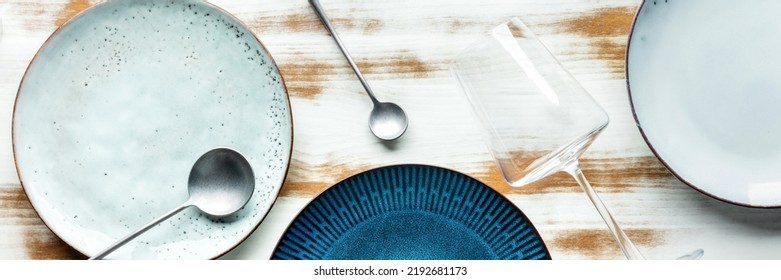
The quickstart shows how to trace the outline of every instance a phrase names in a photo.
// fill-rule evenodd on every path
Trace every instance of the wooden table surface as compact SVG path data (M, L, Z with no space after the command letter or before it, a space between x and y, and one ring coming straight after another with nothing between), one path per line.
M216 4L244 21L272 53L287 83L295 125L295 138L289 175L270 214L253 235L223 259L267 259L285 227L314 196L340 180L361 171L390 164L417 163L446 167L471 175L503 193L527 215L540 232L554 259L619 259L624 258L601 218L573 180L562 173L522 188L512 188L502 180L486 148L467 103L448 70L448 63L461 49L491 27L514 17L520 17L536 32L560 60L607 111L612 122L584 156L583 170L621 225L648 259L671 259L698 248L705 249L705 259L781 259L781 210L742 208L712 199L684 185L669 173L652 154L635 126L629 105L624 74L624 55L628 34L639 0L487 0L483 1L439 0L360 1L356 0L324 0L320 1L380 100L395 101L406 110L410 120L409 131L398 141L388 144L375 139L366 125L371 103L336 46L305 0L214 0ZM0 39L0 259L80 259L84 257L64 243L44 225L28 201L16 175L11 139L12 110L19 83L29 62L47 37L61 24L98 1L36 1L0 0L2 35Z

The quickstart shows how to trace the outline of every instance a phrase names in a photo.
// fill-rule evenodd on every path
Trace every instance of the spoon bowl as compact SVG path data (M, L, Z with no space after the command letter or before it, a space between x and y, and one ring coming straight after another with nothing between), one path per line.
M369 122L369 126L372 132L379 138L383 140L394 140L400 137L405 131L408 125L408 121L405 113L402 108L394 103L386 102L378 102L375 105L370 115Z
M198 159L194 164L189 175L188 184L189 200L141 228L119 240L99 253L90 258L91 260L102 259L117 249L161 222L189 207L194 206L206 214L217 218L231 215L244 207L251 197L255 187L254 174L250 165L246 158L236 151L228 148L217 148L207 152Z
M210 151L200 157L193 166L188 181L189 202L205 213L217 217L223 217L234 213L241 209L249 200L254 190L255 181L252 169L248 161L236 151L225 148L218 148Z

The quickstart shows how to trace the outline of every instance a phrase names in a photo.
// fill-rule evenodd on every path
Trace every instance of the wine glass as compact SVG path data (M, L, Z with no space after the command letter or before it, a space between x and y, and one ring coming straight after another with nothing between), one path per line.
M620 227L584 176L578 159L609 123L608 115L571 74L563 67L543 44L519 18L513 19L492 29L486 37L469 46L456 57L451 66L451 71L463 90L483 128L487 144L505 180L513 187L523 186L557 172L563 171L571 175L585 192L604 220L627 259L645 259L641 253ZM698 259L703 253L698 250L681 258Z

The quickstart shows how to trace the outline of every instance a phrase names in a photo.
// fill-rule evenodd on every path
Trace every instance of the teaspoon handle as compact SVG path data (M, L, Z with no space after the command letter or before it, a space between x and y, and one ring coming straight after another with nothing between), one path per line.
M378 104L378 101L374 95L370 87L355 63L331 24L321 6L318 0L309 0L309 2L313 8L327 30L332 36L342 53L345 57L371 99L374 104Z
M99 253L90 258L90 260L99 260L104 258L108 255L114 251L145 232L156 225L192 205L189 201L188 201L165 214L132 233L131 233L115 242L115 243L105 249Z

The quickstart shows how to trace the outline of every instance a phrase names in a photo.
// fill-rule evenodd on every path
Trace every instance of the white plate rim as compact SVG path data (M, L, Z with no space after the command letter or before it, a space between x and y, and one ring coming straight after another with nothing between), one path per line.
M653 1L643 0L636 10L628 36L627 46L625 52L625 78L629 102L633 118L636 126L640 132L643 139L653 154L665 167L668 171L680 181L691 188L707 196L723 202L739 206L754 208L772 209L781 208L781 203L769 205L759 205L746 203L733 200L713 194L691 182L682 176L671 166L665 160L659 153L649 139L638 117L632 93L629 77L630 69L629 65L630 55L630 50L632 46L632 41L636 26L641 13L648 3L653 4Z

